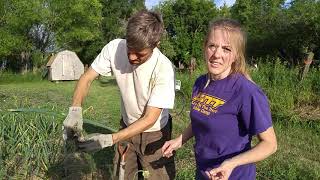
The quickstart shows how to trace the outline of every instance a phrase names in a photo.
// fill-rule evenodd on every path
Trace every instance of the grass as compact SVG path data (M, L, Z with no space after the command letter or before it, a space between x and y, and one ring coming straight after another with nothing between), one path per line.
M64 116L53 116L49 114L29 113L10 113L6 109L24 108L45 109L51 112L66 113L71 101L75 82L61 82L57 83L42 81L21 82L17 79L18 83L11 83L0 86L0 125L1 133L0 140L1 155L0 166L6 168L1 168L0 175L0 179L12 177L23 179L26 177L32 178L36 176L41 178L46 177L56 177L52 179L60 178L64 176L63 172L64 160L62 149L62 134L61 129ZM84 106L84 118L97 121L106 126L117 128L119 123L120 111L119 93L117 87L111 85L106 89L105 85L112 84L113 79L103 84L98 81L94 82L93 86ZM96 153L89 157L85 157L86 160L94 162L94 166L88 168L95 172L100 172L94 177L103 176L109 176L112 168L113 149L112 148ZM89 124L84 125L88 133L98 132L107 133L104 129L100 129ZM44 124L47 127L51 127L52 135L42 128ZM54 148L50 148L46 145L55 140ZM24 157L22 162L16 160L17 153L20 157ZM13 151L13 147L20 147ZM39 136L39 140L34 138ZM56 152L56 156L51 155ZM54 123L54 128L51 124Z
M320 153L318 149L320 148L320 126L319 122L312 121L308 122L302 122L294 120L290 120L289 117L273 117L274 125L278 141L278 151L274 155L267 159L263 161L258 163L258 179L320 179Z
M51 111L66 113L71 101L75 82L71 81L57 83L35 80L28 81L16 75L14 80L9 83L0 81L0 127L1 131L0 142L0 167L0 179L19 178L28 178L36 176L46 179L60 179L65 176L63 170L65 157L62 151L60 137L63 116L55 117L49 114L27 113L8 113L7 109L23 107L47 109ZM288 69L279 62L259 65L259 69L251 72L254 80L265 91L269 98L273 116L274 126L278 140L278 151L268 159L258 163L257 170L258 179L320 179L320 117L316 112L310 116L301 116L313 112L303 107L319 108L320 91L319 70L313 68L304 81L298 81L298 75L299 69ZM119 125L120 111L119 92L113 79L109 78L94 82L92 87L83 107L84 111L84 118L97 121L107 126L117 129ZM112 171L113 148L107 148L102 151L92 154L83 155L87 163L86 169L93 177L108 179ZM192 179L194 175L195 164L193 150L193 139L176 152L177 179ZM189 102L193 83L198 75L204 72L202 67L197 70L193 76L181 73L176 75L182 82L182 89L187 95L187 102ZM178 136L190 121L188 117L188 107L182 115L174 117L173 132L173 137ZM108 133L104 130L89 124L85 124L85 128L88 133L97 132ZM52 146L44 147L47 142L52 142ZM33 134L33 131L40 131L44 133ZM19 128L24 130L19 132ZM73 154L75 156L82 155Z
M2 163L4 164L6 176L9 177L13 176L22 178L26 176L29 171L31 173L27 176L36 177L44 177L43 173L48 171L48 165L56 163L57 160L62 158L61 156L62 142L60 137L59 139L59 134L56 133L57 129L61 129L61 124L57 122L55 117L48 117L37 114L21 114L12 113L1 116L2 129L0 133L5 145L1 145L1 151L5 156Z
M42 75L40 72L28 72L23 74L13 73L15 72L0 71L0 75L1 79L0 80L0 84L18 83L29 82L38 82L43 80Z

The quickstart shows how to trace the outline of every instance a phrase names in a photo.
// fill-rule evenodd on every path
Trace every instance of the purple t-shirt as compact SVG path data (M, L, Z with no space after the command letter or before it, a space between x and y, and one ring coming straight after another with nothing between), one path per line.
M197 169L197 179L208 179L204 172L220 165L223 161L250 149L252 136L265 131L272 126L272 120L267 97L257 85L250 81L240 74L233 74L221 80L212 81L206 86L208 76L204 75L200 76L196 81L193 88L191 110L190 114L193 133L195 137L195 143L194 147ZM256 171L254 164L246 164L248 165L239 166L234 169L229 179L244 179L246 180L255 179Z

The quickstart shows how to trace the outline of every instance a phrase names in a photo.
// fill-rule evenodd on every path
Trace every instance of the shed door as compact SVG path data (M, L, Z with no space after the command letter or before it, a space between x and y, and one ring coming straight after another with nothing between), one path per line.
M62 73L63 79L68 80L73 80L74 78L74 69L72 61L69 56L70 55L62 55Z

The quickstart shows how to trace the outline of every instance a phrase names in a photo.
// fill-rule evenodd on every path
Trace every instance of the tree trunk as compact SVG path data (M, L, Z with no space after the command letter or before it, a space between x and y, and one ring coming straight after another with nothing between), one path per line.
M20 55L21 63L20 71L23 75L24 74L30 69L30 52L23 51L23 53L22 51Z

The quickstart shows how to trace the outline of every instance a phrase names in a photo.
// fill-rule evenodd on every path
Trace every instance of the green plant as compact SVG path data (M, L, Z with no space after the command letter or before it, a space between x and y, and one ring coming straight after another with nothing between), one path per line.
M43 178L48 169L48 167L58 162L62 157L62 147L61 127L62 123L61 119L58 119L53 116L48 116L36 114L28 114L6 113L1 115L0 119L1 129L0 135L1 139L1 145L2 159L4 166L1 168L6 178L13 177L38 177Z
M36 72L28 72L24 74L20 74L8 71L0 71L0 84L18 83L35 82L37 82L42 81L42 77L41 77L40 73Z

